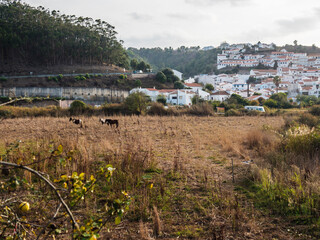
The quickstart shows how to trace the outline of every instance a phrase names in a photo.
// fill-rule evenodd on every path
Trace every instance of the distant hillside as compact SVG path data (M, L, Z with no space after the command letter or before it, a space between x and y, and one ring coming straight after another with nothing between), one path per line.
M163 49L159 48L142 48L138 49L134 48L128 48L127 52L129 57L133 58L142 59L150 63L154 71L158 71L162 69L167 67L178 70L183 73L185 78L199 74L204 73L211 73L217 70L215 66L217 59L217 54L222 52L220 49L215 49L204 51L199 49L199 47L190 47L190 48L182 46L175 50L171 48L167 48Z
M277 50L285 49L290 52L305 53L320 53L320 48L315 45L310 46L306 46L295 44L297 45L292 45L286 44L285 46L277 48L279 49Z
M79 17L59 14L59 11L50 11L41 7L36 8L20 2L21 1L2 0L0 3L0 74L4 71L16 71L25 66L29 67L40 66L45 67L59 65L72 65L79 64L83 65L104 64L112 64L124 67L128 67L128 58L121 42L117 40L116 35L117 33L112 26L108 23L99 19L95 20L87 17Z
M122 75L111 75L103 76L98 74L94 75L90 74L86 74L81 77L65 76L61 75L61 77L42 77L36 78L31 76L28 78L20 78L8 79L5 81L0 81L0 88L21 87L89 87L106 88L110 88L124 90L130 90L136 87L151 88L155 87L159 89L166 88L174 88L173 83L162 84L155 80L154 75L144 76L132 78L129 74L128 76Z

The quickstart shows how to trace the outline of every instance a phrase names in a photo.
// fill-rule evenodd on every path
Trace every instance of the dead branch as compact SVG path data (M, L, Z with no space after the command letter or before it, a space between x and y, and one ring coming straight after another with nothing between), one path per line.
M74 226L79 230L79 226L74 217L71 211L68 206L63 199L60 194L58 189L54 186L52 182L43 176L37 171L28 167L24 166L25 165L20 165L12 163L0 161L0 165L12 167L16 168L20 168L28 171L34 174L41 179L49 186L50 186L55 193L59 200L66 210L72 221Z

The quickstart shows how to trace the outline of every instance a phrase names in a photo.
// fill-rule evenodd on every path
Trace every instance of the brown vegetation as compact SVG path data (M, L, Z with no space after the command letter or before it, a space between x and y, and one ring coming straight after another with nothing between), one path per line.
M87 128L80 128L75 125L70 125L67 118L32 118L5 119L0 125L0 132L7 137L1 139L0 150L12 142L20 140L24 150L33 149L36 159L46 156L46 150L50 144L55 146L62 145L66 152L73 151L75 155L65 171L58 162L50 158L36 167L43 172L51 172L55 177L75 171L89 174L102 163L112 164L116 168L112 182L114 192L125 190L133 199L121 225L115 226L110 222L108 226L112 233L100 232L102 239L109 237L121 239L134 238L149 239L158 235L163 239L183 238L210 239L296 239L293 235L287 232L286 225L264 216L241 194L233 192L232 171L238 184L249 169L243 161L250 158L250 151L243 146L243 139L248 136L248 146L259 149L264 145L272 145L272 137L264 137L262 132L255 134L258 136L250 136L249 131L270 127L276 128L284 124L281 117L206 117L174 116L152 117L123 116L119 118L119 129L106 128L99 123L99 117L84 118ZM86 200L83 205L87 213L95 214L97 207L104 202L102 195L93 200ZM33 158L21 150L18 156L12 156L12 162L22 157L24 165ZM85 217L86 213L78 209L75 218ZM34 197L26 195L25 197L36 204Z

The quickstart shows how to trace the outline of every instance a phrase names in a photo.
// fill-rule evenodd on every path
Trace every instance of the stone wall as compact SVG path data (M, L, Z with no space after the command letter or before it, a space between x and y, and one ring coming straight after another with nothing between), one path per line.
M44 97L57 98L74 99L86 101L101 102L122 102L129 95L129 91L113 89L97 88L93 88L77 87L79 88L71 87L46 88L40 87L15 87L11 88L0 88L0 96L13 97Z

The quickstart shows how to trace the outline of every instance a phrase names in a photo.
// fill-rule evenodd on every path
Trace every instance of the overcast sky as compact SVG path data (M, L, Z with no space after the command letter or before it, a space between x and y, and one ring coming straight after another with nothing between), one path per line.
M124 47L171 47L176 48L180 46L218 46L221 42L236 43L248 42L253 43L260 41L268 43L274 42L278 45L292 44L295 39L299 44L320 46L320 0L314 0L134 0L22 0L32 6L42 6L51 10L60 10L61 13L80 16L85 16L104 20L113 25L118 33L118 39L124 40Z

